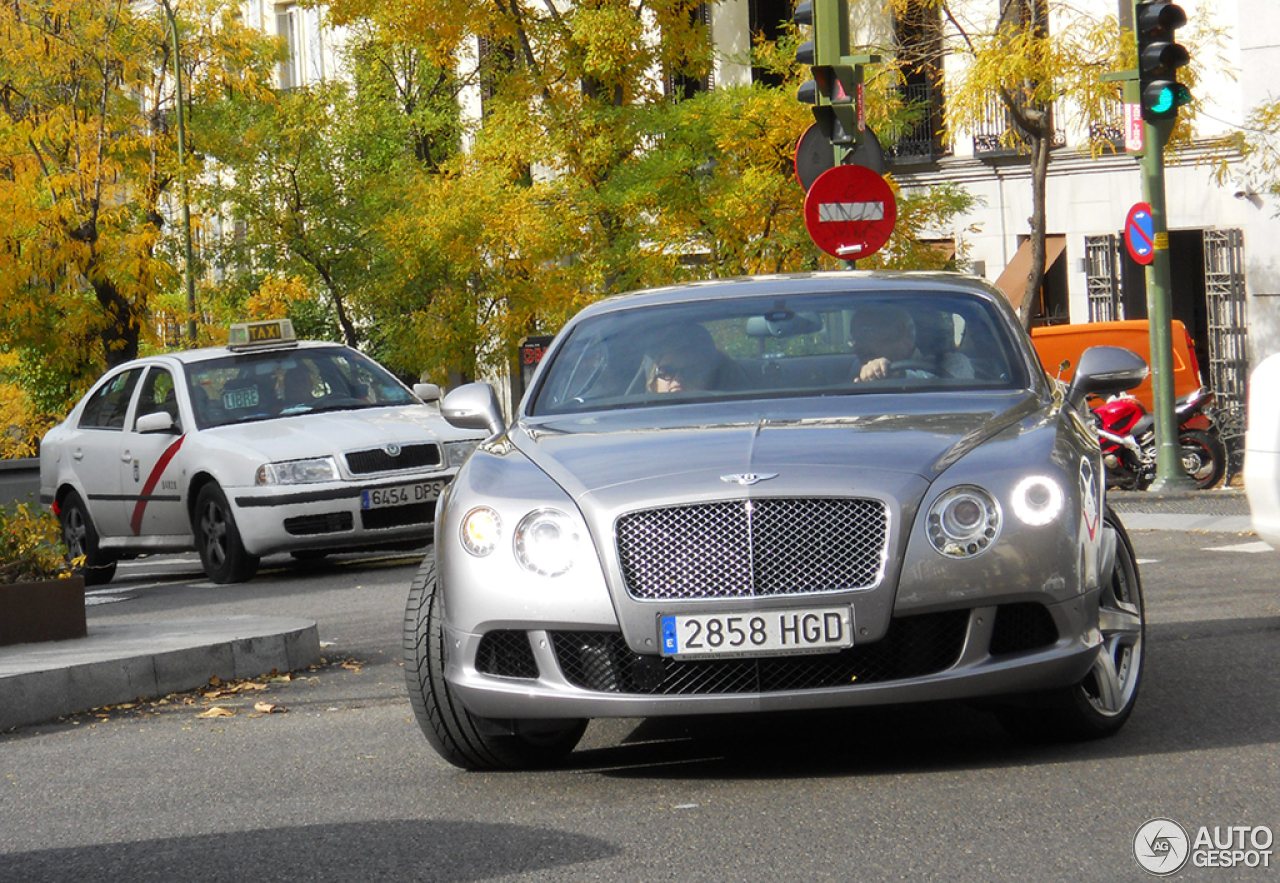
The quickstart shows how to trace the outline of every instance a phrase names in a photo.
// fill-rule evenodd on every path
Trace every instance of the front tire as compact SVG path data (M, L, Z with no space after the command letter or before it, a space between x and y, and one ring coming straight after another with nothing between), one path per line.
M1099 625L1102 641L1095 664L1081 681L1070 687L1029 697L1026 706L1005 708L999 711L1000 722L1014 735L1041 741L1082 741L1106 737L1118 732L1131 715L1137 699L1144 659L1145 616L1142 589L1136 558L1127 532L1111 508L1107 507L1103 522L1116 533L1115 561L1111 578L1103 584L1099 601Z
M82 577L86 586L99 585L109 583L116 572L117 560L100 549L98 533L83 501L75 491L70 491L60 505L59 517L64 543L68 550L68 557L72 560L84 556L83 567L77 569L77 575Z
M510 770L544 768L557 764L571 753L585 732L587 720L493 722L469 713L455 697L444 675L448 651L444 639L440 596L434 550L427 554L413 581L406 607L404 630L404 658L407 687L418 724L431 745L447 762L466 770Z
M252 578L257 571L260 559L248 553L243 544L231 510L224 494L216 484L210 483L202 487L197 497L195 513L195 531L202 567L211 580L220 584L244 582Z
M1205 490L1216 486L1222 479L1226 471L1227 455L1225 445L1217 435L1201 430L1186 430L1180 434L1181 455L1184 468L1198 490Z

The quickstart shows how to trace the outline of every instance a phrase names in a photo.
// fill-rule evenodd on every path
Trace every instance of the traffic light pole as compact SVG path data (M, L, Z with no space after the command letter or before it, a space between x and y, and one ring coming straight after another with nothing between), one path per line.
M1164 152L1175 120L1162 120L1157 122L1144 122L1144 150L1141 161L1144 201L1150 205L1154 231L1152 262L1146 266L1146 281L1153 390L1156 425L1157 454L1156 475L1150 490L1156 492L1190 491L1195 487L1183 468L1175 408L1172 362L1171 299L1172 284L1169 253L1165 196Z

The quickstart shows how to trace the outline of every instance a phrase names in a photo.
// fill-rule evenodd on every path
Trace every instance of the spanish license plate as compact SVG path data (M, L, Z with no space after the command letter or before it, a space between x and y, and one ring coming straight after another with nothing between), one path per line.
M362 494L362 509L366 510L408 505L433 501L437 499L446 484L446 480L439 479L399 486L365 490Z
M843 606L709 615L663 615L659 617L662 655L677 657L746 656L831 652L853 646L853 619L851 606Z

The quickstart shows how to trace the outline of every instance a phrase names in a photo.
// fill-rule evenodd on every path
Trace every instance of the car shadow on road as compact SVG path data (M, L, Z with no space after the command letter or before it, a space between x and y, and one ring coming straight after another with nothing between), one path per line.
M211 883L232 880L270 880L274 883L337 883L391 881L449 881L455 883L493 879L519 873L569 868L618 855L619 850L601 839L557 830L496 823L403 820L342 823L222 833L5 854L0 862L0 883L59 883L71 879L128 880L132 883Z
M750 779L911 773L942 769L994 768L1197 751L1280 742L1280 668L1271 664L1280 643L1280 617L1165 624L1148 628L1144 679L1135 712L1123 730L1110 738L1080 743L1032 743L1008 735L991 712L966 703L954 702L827 711L647 719L622 732L611 745L589 737L569 761L575 769L622 777L687 778L694 776Z

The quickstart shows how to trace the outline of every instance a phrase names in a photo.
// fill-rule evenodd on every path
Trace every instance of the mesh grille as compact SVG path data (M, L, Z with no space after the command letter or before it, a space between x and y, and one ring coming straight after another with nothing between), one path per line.
M634 512L618 519L617 542L624 580L629 594L638 599L703 598L810 594L871 587L879 581L887 539L888 517L884 504L876 500L835 498L801 499L766 498Z
M485 634L477 650L476 667L480 673L493 676L532 679L538 677L538 670L526 631L496 630Z
M1059 639L1058 630L1048 610L1040 603L1027 602L1014 604L1002 605L998 608L989 648L990 654L997 655L1032 650L1051 645Z
M959 658L970 617L966 609L894 619L884 639L831 654L727 660L680 660L636 654L628 648L622 634L603 632L551 632L558 663L567 681L581 688L601 692L671 695L705 695L814 690L918 677L946 670Z
M402 445L398 456L391 456L383 447L347 452L345 456L348 468L352 474L358 475L420 468L439 465L441 461L439 445L431 443Z

